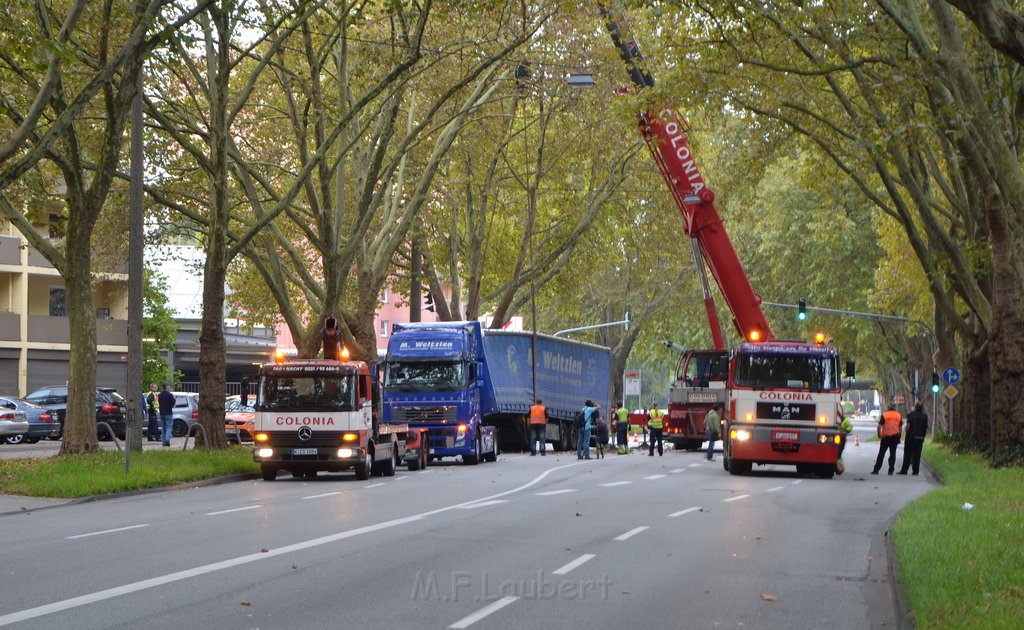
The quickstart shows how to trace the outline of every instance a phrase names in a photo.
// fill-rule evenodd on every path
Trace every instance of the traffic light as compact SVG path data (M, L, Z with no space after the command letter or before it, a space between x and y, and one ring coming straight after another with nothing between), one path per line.
M798 301L798 309L797 318L799 321L803 321L807 319L806 302L804 298L800 298Z
M423 289L425 297L424 302L424 309L431 312L435 312L435 306L433 297L428 287L424 286Z
M931 391L934 393L938 393L941 387L940 382L939 375L935 372L933 372L932 377Z

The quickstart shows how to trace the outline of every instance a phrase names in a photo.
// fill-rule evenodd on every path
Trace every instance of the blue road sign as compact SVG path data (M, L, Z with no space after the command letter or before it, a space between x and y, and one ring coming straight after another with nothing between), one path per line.
M956 368L950 367L943 370L942 375L943 380L948 384L951 385L955 384L960 381L961 376L960 371Z

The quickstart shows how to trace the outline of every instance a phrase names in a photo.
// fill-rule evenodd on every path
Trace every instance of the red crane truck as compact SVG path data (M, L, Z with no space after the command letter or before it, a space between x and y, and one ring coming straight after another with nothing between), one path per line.
M754 464L795 465L798 471L832 477L838 456L841 382L838 350L819 339L817 343L777 341L762 311L761 300L752 287L715 206L715 193L708 187L689 146L687 121L670 107L639 112L639 128L683 218L683 230L689 236L715 348L685 351L679 360L670 393L665 429L668 440L685 448L698 448L705 439L704 416L715 402L723 402L723 467L732 474L747 474ZM650 88L655 84L623 13L606 4L603 9L607 27L637 90ZM727 347L708 282L705 263L732 314L734 327L744 342L732 350ZM853 363L847 363L847 371L852 377Z
M397 467L403 463L412 471L426 466L427 452L423 445L423 431L404 424L384 424L378 422L380 401L379 388L369 365L365 362L348 360L348 353L340 342L336 319L328 317L322 332L323 359L286 359L279 353L275 361L260 366L255 412L254 460L260 463L263 480L273 481L281 470L290 471L294 477L316 477L319 471L333 472L353 469L358 480L365 480L371 475L394 476Z

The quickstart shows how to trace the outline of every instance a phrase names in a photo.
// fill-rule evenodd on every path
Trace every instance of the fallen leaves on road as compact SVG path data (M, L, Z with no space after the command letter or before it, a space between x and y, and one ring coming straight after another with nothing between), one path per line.
M761 599L767 601L775 601L778 599L775 595L767 593L761 593L760 596Z

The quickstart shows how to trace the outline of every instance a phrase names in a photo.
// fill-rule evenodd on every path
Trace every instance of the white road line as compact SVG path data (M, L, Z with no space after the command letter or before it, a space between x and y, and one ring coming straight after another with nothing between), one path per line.
M792 482L793 485L799 484L803 481L801 479L797 479Z
M683 468L678 468L670 470L670 473L678 473L683 472L686 470Z
M516 601L520 597L514 596L506 596L469 615L468 615L448 627L457 630L467 628L473 624Z
M692 507L667 515L670 517L677 517L692 512L701 510L701 507Z
M408 475L404 475L402 476L396 476L394 479L394 481L400 481L408 478Z
M742 494L744 495L740 495L726 499L723 500L723 502L731 502L748 498L752 495L746 494Z
M320 494L312 495L301 497L301 499L306 500L320 498L337 495L341 494L341 491L334 491Z
M663 478L667 476L668 475L662 474L657 474L655 475L648 476L643 479L650 480L654 480Z
M578 558L559 568L552 572L555 575L564 575L592 559L597 556L594 554L584 554Z
M491 506L501 504L509 502L505 500L492 500L490 501L484 501L458 506L460 510L461 509L473 509L481 507Z
M632 483L631 481L618 481L614 482L599 484L603 487L611 487L624 485L628 485Z
M614 538L614 540L619 541L623 541L628 539L650 528L647 526L639 526Z
M580 464L572 463L548 469L530 481L518 487L489 496L459 504L449 505L406 517L377 523L317 538L307 540L262 552L245 555L180 571L130 583L35 607L0 615L0 627L95 603L212 573L333 543L360 535L376 533L386 529L422 520L428 517L478 502L490 500L523 491L539 483L552 473Z
M147 524L139 524L118 528L105 530L82 534L65 537L69 540L83 538L128 530L150 526Z
M383 486L387 484L384 482L379 482L377 483L371 484L364 486L364 489L368 489Z
M766 490L766 492L773 492L778 491L784 489L784 487L782 486L778 486Z
M536 496L550 496L568 493L577 492L577 489L561 489L557 490L535 493Z
M687 466L689 467L698 467L702 465L703 464L697 463L692 463Z
M219 511L211 512L206 513L206 516L218 515L236 512L250 510L264 507L260 504L257 505L255 505L237 508Z

